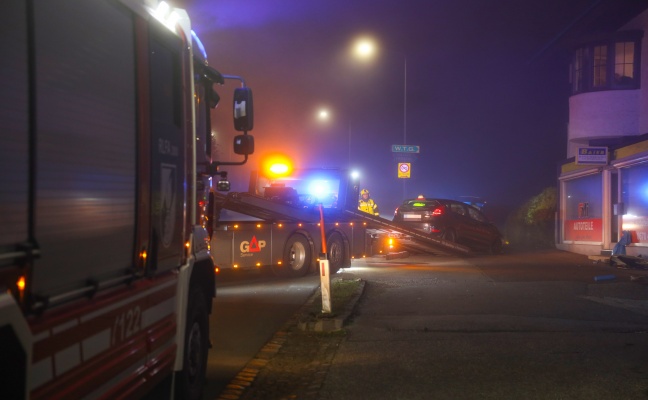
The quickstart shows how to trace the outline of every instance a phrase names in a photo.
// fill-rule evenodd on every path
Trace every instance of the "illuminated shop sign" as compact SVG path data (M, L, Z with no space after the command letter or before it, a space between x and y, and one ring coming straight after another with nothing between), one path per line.
M608 165L608 147L579 147L576 157L576 164L581 165Z

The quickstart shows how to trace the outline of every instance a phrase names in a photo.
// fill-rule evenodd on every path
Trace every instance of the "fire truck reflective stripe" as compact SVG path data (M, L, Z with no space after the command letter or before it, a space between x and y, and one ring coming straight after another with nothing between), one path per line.
M110 330L106 329L107 330L102 331L97 334L90 337L82 341L82 351L84 360L88 360L92 358L109 347L110 345Z
M98 389L95 393L101 394L102 398L110 399L117 398L141 398L147 383L149 387L156 385L167 373L171 371L176 349L175 343L166 343L174 345L170 347L163 347L161 350L157 351L147 364L146 374L142 369L134 371L132 374L122 374L119 378L111 380Z
M175 295L174 297L160 303L150 308L142 313L142 325L145 327L151 325L151 324L160 320L163 318L168 316L174 312L175 304L176 300Z
M160 324L160 328L156 329L155 331L151 330L148 340L149 347L149 351L152 352L159 351L159 348L164 345L171 340L174 340L175 336L176 328L175 319L168 318L165 324Z
M133 377L138 378L142 375L140 374L134 374L132 370L126 370L120 373L119 373L107 380L100 382L96 390L88 395L88 398L99 398L99 395L106 399L112 399L121 398L115 392L123 386L125 382L129 382L133 380Z
M44 331L37 334L34 334L33 339L34 342L38 342L39 341L47 338L50 337L50 332L48 331Z
M116 375L124 371L131 372L144 365L146 358L146 345L145 334L143 333L138 337L108 352L104 352L99 356L84 364L84 368L77 368L66 374L58 375L54 379L32 391L32 398L63 399L81 398L92 392L110 376Z
M60 317L58 323L36 334L37 340L33 347L33 366L36 377L29 383L35 397L40 395L49 396L62 391L73 397L85 396L105 381L107 376L126 370L135 370L144 367L146 353L159 349L168 342L174 344L176 329L176 281L163 279L159 284L151 286L150 281L139 294L115 303L98 299L99 305L109 304L106 307L94 310L85 307L82 315L66 314L73 319L62 322ZM98 373L88 375L88 368L93 368ZM109 349L111 363L106 358ZM86 378L83 382L78 381L82 376ZM122 296L121 291L115 296Z
M128 328L132 330L146 328L146 324L149 324L164 316L157 313L157 319L148 320L145 325L141 325L141 312L145 313L150 306L158 303L163 299L175 298L175 287L171 281L165 284L146 291L141 296L137 296L131 301L123 301L88 314L80 318L82 323L71 329L66 329L64 334L53 334L35 342L33 360L37 361L69 346L74 343L79 343L87 337L107 329L118 335L117 339L122 340L129 336ZM52 331L59 330L68 325L69 322L52 327ZM169 312L173 312L175 305L171 301ZM149 299L141 301L147 294Z
M95 398L101 397L108 398L120 397L108 394L116 390L120 392L129 393L140 387L149 387L152 383L150 377L157 376L164 376L171 371L177 347L175 343L175 315L171 315L149 328L148 332L142 332L130 341L85 363L84 368L78 368L39 388L32 392L32 399L44 398L48 399Z
M128 302L138 300L164 288L176 286L177 282L177 278L173 274L169 274L158 278L154 281L137 281L132 284L116 292L111 292L99 295L90 303L86 302L80 304L76 303L69 305L66 312L60 312L55 315L50 315L30 322L30 327L35 341L44 337L40 335L49 335L51 329L55 326L60 325L76 317L80 317L80 322L85 322L98 316L108 312ZM133 292L137 292L134 296Z
M71 320L66 323L56 326L52 329L52 333L55 335L78 325L78 324L77 320Z
M129 297L126 300L112 304L110 306L102 308L94 312L84 314L81 318L82 322L96 318L96 317L122 306L128 302L131 302L142 299L143 297L150 296L152 293L166 288L173 287L178 283L174 280L169 280L169 281L154 287L135 296ZM175 293L175 289L173 292Z
M46 382L50 381L53 377L53 358L46 358L38 362L32 364L31 369L32 372L30 382L32 388L40 386Z
M55 370L57 373L57 375L63 374L81 363L81 350L79 345L76 344L64 350L57 352L54 357L55 365Z

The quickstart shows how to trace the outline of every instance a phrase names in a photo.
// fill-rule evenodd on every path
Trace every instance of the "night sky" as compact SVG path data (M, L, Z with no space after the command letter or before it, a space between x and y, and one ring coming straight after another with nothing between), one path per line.
M348 167L351 148L350 166L361 171L362 186L369 189L386 217L404 198L423 194L430 197L480 196L493 206L512 208L556 183L558 162L566 158L569 84L566 51L549 45L593 0L406 0L187 0L170 2L187 10L193 21L193 28L205 45L211 65L222 73L242 75L254 91L256 152L245 167L228 167L234 190L246 190L249 170L255 168L263 155L278 150L295 159L296 167ZM223 100L216 113L220 159L238 159L229 151L232 134L230 90L220 90ZM405 136L407 144L420 145L421 151L412 167L412 178L405 183L397 177L397 163L391 151L391 144L403 144ZM372 36L379 44L379 52L371 62L360 62L349 54L353 40L362 35ZM326 124L316 119L319 107L328 107L332 117Z

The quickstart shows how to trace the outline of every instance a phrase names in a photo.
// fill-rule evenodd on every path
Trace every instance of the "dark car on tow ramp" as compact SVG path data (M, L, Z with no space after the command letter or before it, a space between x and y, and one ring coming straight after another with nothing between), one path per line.
M497 227L490 222L479 209L459 201L444 199L426 198L421 197L406 200L395 210L393 221L421 230L433 236L449 241L466 245L474 250L485 250L495 254L502 253L502 236Z

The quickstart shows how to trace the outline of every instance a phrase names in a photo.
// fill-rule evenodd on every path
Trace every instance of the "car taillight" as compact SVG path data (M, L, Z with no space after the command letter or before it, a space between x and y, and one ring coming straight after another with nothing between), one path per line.
M432 212L432 216L439 216L443 214L444 212L443 207L436 207Z

